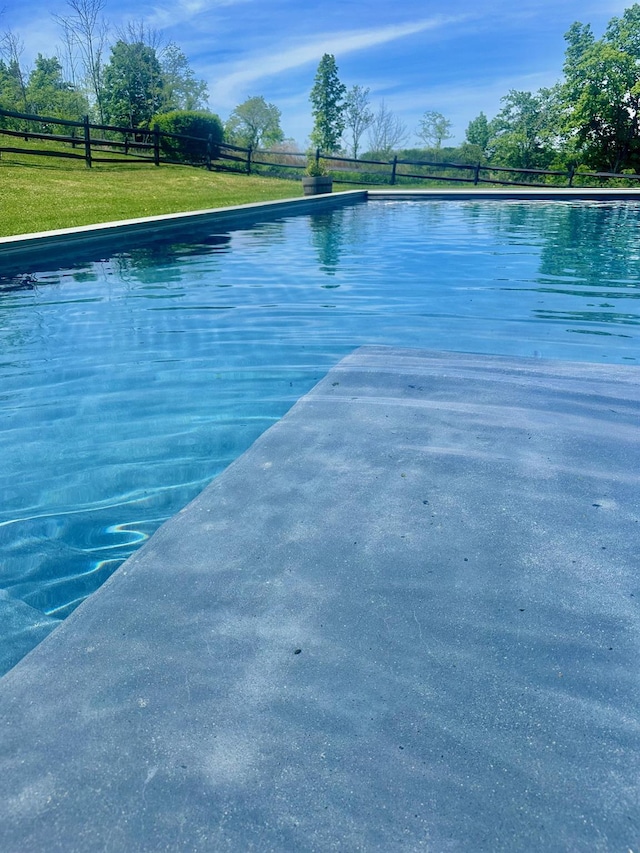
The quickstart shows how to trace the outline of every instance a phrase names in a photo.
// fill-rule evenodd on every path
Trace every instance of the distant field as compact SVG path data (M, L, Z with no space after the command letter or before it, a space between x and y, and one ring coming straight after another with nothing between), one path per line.
M97 164L88 170L81 161L3 153L0 159L0 237L110 221L294 197L302 195L301 182L217 172L209 172L194 167L144 164ZM36 147L45 147L41 141Z

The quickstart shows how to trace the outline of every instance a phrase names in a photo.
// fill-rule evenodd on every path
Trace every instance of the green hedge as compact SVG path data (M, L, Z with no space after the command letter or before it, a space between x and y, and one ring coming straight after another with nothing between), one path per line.
M207 156L207 140L211 135L211 158L217 158L219 151L219 145L223 140L223 125L217 114L201 111L176 110L154 116L151 127L165 133L177 134L198 138L196 139L176 139L169 137L161 137L161 150L163 155L169 159L182 163L205 163Z

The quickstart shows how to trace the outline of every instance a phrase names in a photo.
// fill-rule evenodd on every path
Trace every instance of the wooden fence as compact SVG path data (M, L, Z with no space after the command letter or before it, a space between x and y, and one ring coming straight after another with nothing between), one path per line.
M296 178L307 167L308 155L294 152L245 148L207 138L168 133L157 129L123 127L90 123L88 116L79 121L8 111L0 108L0 144L6 138L17 140L15 145L0 145L0 158L3 152L27 155L55 157L83 160L89 169L95 163L176 164L198 166L211 170L259 174L284 178ZM571 186L578 180L581 186L606 183L611 180L623 181L629 185L640 180L640 175L585 171L571 166L566 170L527 169L480 163L457 163L423 160L407 160L396 157L388 160L356 159L324 154L317 148L314 157L333 177L334 183L348 185L399 185L423 181L524 187ZM172 157L168 152L179 141L190 143L198 155L190 159ZM43 141L59 143L59 148L19 147L18 139L26 141ZM51 128L59 128L60 132L53 133Z
M60 148L39 149L15 145L0 145L0 157L3 152L37 156L60 157L84 161L89 169L95 163L152 163L158 166L162 163L185 162L166 155L163 150L170 141L187 141L201 147L202 156L196 161L190 162L186 165L203 165L212 169L212 162L218 155L217 147L210 137L207 139L163 132L157 129L124 127L91 123L86 115L81 122L47 116L39 116L0 109L0 136L27 141L33 140L60 143ZM62 132L52 133L51 127L61 128Z

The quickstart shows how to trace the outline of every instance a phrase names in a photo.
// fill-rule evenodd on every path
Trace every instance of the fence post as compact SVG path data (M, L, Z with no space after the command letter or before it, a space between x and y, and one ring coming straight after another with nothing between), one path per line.
M247 175L251 175L251 162L252 150L252 146L250 145L247 150L247 164L246 169Z
M89 115L85 115L83 118L84 134L85 156L85 163L87 168L91 168L92 166L91 141L90 136Z
M481 167L479 162L474 168L474 177L473 181L474 185L477 185L479 181L479 177L480 169Z
M394 160L393 160L391 177L390 182L391 185L395 185L396 179L397 159L397 155L394 155Z
M129 134L125 132L124 139L124 152L125 156L127 156L129 151Z
M207 140L206 151L206 167L208 171L212 171L212 162L211 164L212 156L212 134L208 134Z
M154 139L153 146L154 144L154 164L159 167L160 163L160 132L158 127L156 126L153 131Z
M568 187L572 187L573 185L573 181L575 173L575 164L571 163L568 172Z
M315 158L316 166L318 166L319 168L320 156L320 148L318 147L317 146L315 154Z

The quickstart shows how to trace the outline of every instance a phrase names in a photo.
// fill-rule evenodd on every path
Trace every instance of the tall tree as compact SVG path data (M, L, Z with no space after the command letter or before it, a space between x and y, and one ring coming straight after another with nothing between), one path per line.
M384 100L382 100L370 126L368 134L368 141L370 151L384 157L388 157L407 140L409 135L406 126L391 110L387 108Z
M466 140L469 144L478 146L484 154L486 150L491 136L491 131L488 119L484 112L481 112L476 118L470 121L467 127L465 136Z
M183 51L175 43L171 42L161 51L160 61L164 84L164 110L173 110L177 109L191 111L205 110L208 101L207 86L205 82L196 78Z
M76 84L76 68L79 63L81 80L85 87L90 100L101 123L105 121L102 99L103 95L103 74L104 54L107 42L108 26L102 14L104 7L104 0L67 0L68 14L53 16L62 30L65 53L71 74L71 82Z
M19 80L19 76L16 72L15 64L11 63L7 64L3 59L0 59L0 106L4 109L24 112L26 109L25 102ZM12 125L14 123L3 120L2 126Z
M162 109L164 95L161 68L154 48L141 42L129 43L119 39L111 49L111 58L104 71L103 80L102 101L106 122L122 126L137 127L148 125L154 115Z
M364 88L355 84L347 93L344 104L344 116L346 129L350 131L351 139L351 153L354 159L357 159L360 146L360 141L364 133L371 125L375 117L369 106L369 88Z
M596 41L588 25L574 23L566 35L567 46L564 69L565 81L562 90L566 114L565 129L588 164L593 168L617 172L624 168L640 169L640 4L634 4L619 17L612 18L602 39Z
M345 127L344 106L344 100L346 93L346 86L339 80L337 67L334 56L330 54L324 54L319 64L310 96L314 126L310 136L312 143L326 153L335 152L339 147L341 137Z
M248 148L269 147L284 140L284 135L280 125L281 111L274 105L266 102L263 96L249 98L235 108L231 114L225 126L225 132L228 139L236 144Z
M85 97L63 78L63 69L57 57L48 58L38 54L34 67L29 76L27 88L27 95L30 111L38 114L70 119L78 119L87 112L88 106Z
M545 168L553 158L554 154L553 142L556 131L556 107L557 89L543 89L536 93L512 90L501 99L503 106L496 118L491 122L492 138L490 143L491 159L499 163L517 168Z
M613 45L618 49L632 56L636 61L640 60L640 5L636 3L626 9L621 17L613 17L607 26L605 36L606 41Z
M436 111L431 110L425 112L420 120L417 135L429 147L440 148L444 140L452 137L451 130L452 124L450 120L446 119L444 115Z

